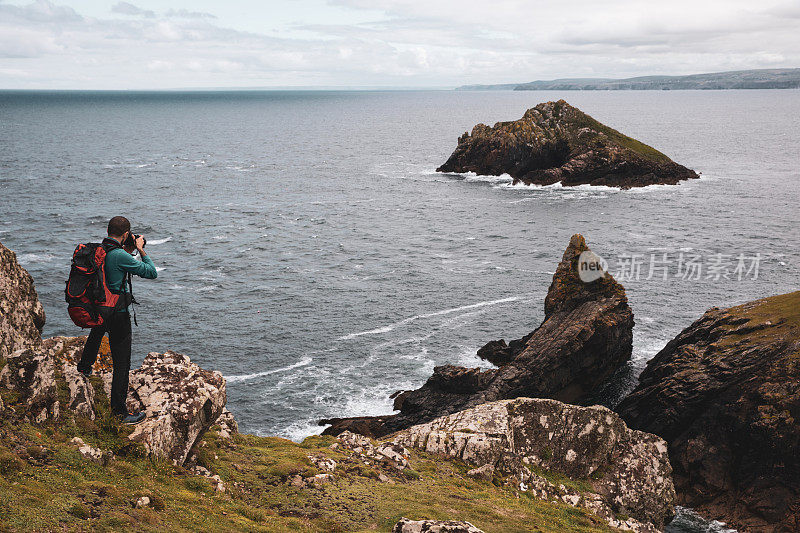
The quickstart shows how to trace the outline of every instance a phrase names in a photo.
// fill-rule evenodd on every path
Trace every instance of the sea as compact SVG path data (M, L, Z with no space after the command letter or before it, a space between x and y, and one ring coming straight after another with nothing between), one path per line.
M300 439L323 430L316 422L325 417L391 413L390 393L420 387L438 364L489 367L475 352L490 339L516 339L532 331L543 319L543 304L552 276L571 235L580 232L626 289L636 321L632 361L597 395L597 402L612 406L635 386L638 374L655 352L712 306L724 307L800 288L800 132L800 90L654 91L438 91L0 92L0 242L17 252L18 261L32 274L47 315L44 336L86 334L69 321L62 292L75 245L102 240L109 217L124 214L148 241L146 249L158 268L157 280L133 280L138 327L134 327L134 367L151 351L179 350L203 367L221 371L227 378L228 404L244 432ZM561 98L611 127L648 144L701 174L701 178L676 185L623 190L603 187L524 186L508 177L436 173L456 146L458 137L476 124L515 120L536 104ZM722 525L704 523L674 531L723 531Z

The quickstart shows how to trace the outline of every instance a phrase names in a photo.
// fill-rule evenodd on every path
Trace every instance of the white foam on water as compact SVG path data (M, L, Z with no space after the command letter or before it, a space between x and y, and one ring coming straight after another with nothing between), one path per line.
M321 426L316 423L316 420L306 420L304 421L298 421L291 424L281 431L279 436L283 436L295 442L300 443L306 438L313 435L318 435L328 426ZM261 436L273 436L275 432L266 432L266 434Z
M163 244L170 241L173 237L169 236L163 239L156 239L148 241L148 244L154 245L158 245Z
M250 374L226 376L227 383L235 383L247 381L261 377L291 370L309 365L313 361L313 357L306 357L301 360L293 364L286 367L260 372Z
M565 187L559 182L549 185L529 184L519 181L515 183L511 182L497 185L497 188L511 189L526 190L551 190L562 189Z
M159 267L157 266L155 267L157 272L165 271L166 267Z
M424 314L416 315L388 325L365 331L349 334L338 338L337 340L348 340L362 336L367 335L386 333L406 324L417 320L431 318L461 311L516 301L521 297L510 297L502 299L479 302L474 304Z
M460 366L468 368L473 368L478 367L482 369L489 369L495 366L477 356L477 348L471 348L462 346L462 349L456 357L456 363Z
M216 285L205 285L195 289L195 292L207 292L217 290L219 287Z
M509 174L505 173L501 175L497 176L487 175L478 175L474 173L467 173L464 178L464 181L467 182L473 183L473 182L498 184L503 183L509 183L513 182L513 178Z
M664 184L655 184L642 187L635 187L622 191L622 192L630 194L638 194L656 192L666 192L670 191L677 192L687 192L702 182L715 181L721 177L717 176L712 176L701 174L699 178L695 179L683 180L674 185Z
M708 520L702 517L693 510L680 506L675 506L676 515L672 522L664 530L668 532L685 532L689 531L707 533L737 533L737 530L728 528L725 523L717 520Z
M55 255L50 254L46 253L39 254L33 253L27 253L18 255L18 261L21 263L33 264L34 263L48 263L55 259Z

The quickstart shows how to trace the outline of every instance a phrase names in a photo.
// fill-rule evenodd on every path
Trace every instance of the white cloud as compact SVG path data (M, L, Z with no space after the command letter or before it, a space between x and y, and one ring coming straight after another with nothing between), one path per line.
M569 76L621 77L648 74L675 74L734 69L800 65L800 14L796 2L765 0L756 5L744 0L701 2L681 0L656 5L626 0L605 1L569 0L558 2L444 0L424 3L412 0L336 0L325 8L339 11L329 22L303 15L302 9L312 7L309 0L293 4L298 11L283 16L281 24L272 25L272 7L263 12L260 32L239 30L225 11L201 12L171 1L161 12L118 1L107 15L84 16L68 5L38 0L26 5L0 4L0 87L87 88L151 88L201 86L336 85L457 85L465 83L519 82Z

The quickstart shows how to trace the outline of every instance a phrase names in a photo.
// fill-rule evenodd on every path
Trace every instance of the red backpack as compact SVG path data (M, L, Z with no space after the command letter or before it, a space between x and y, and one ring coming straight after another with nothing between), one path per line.
M82 328L90 328L103 325L110 315L117 310L126 308L131 302L132 298L129 293L113 292L108 286L104 269L107 253L116 248L122 248L119 244L104 243L103 244L93 243L79 244L73 253L72 264L65 290L65 299L68 305L68 312L73 322ZM126 282L123 278L123 287Z

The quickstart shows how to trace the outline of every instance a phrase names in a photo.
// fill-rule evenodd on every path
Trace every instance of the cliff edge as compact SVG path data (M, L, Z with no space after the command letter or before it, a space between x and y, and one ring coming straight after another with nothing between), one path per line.
M659 435L668 442L679 504L695 508L709 516L722 519L742 531L774 532L800 530L800 366L800 291L763 299L727 309L712 308L670 342L649 362L641 375L638 387L616 408L630 427Z

